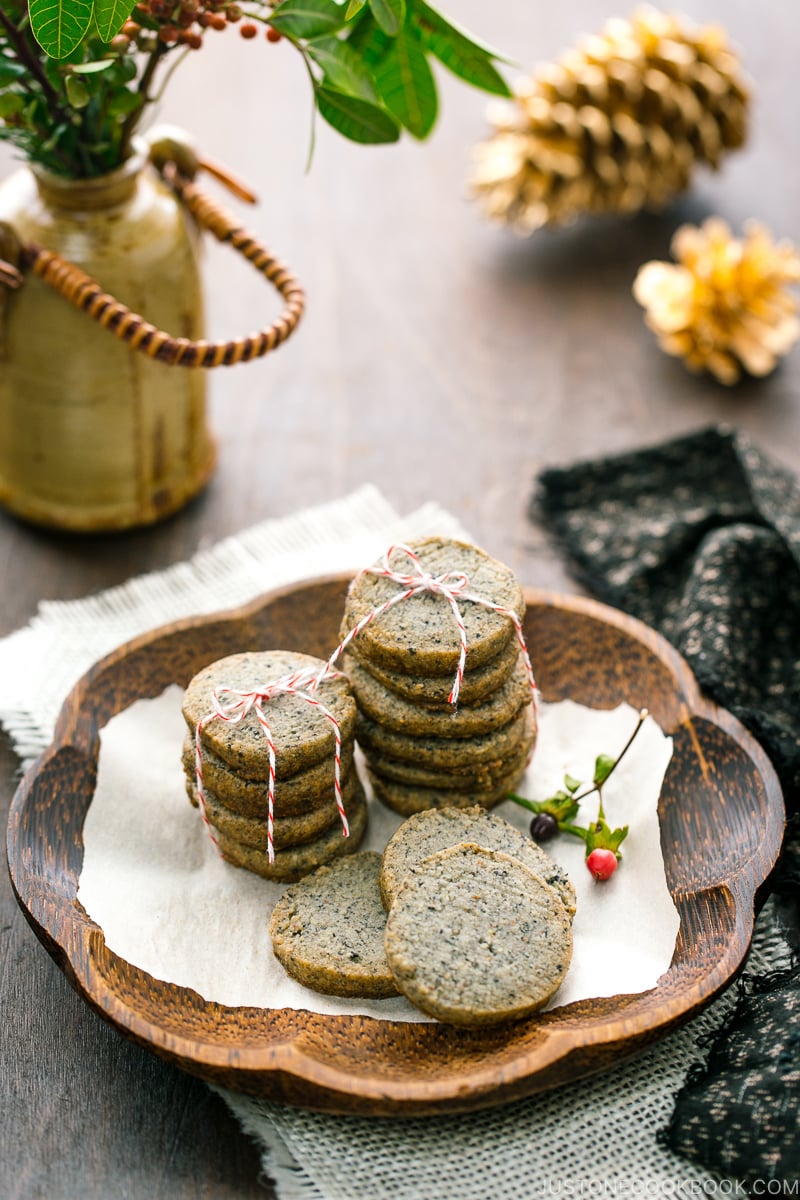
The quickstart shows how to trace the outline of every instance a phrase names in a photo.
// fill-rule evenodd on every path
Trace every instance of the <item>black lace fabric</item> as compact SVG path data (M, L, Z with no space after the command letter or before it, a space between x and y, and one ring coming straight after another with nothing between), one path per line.
M686 658L707 695L735 714L764 746L780 776L789 819L782 860L770 884L789 906L800 899L800 483L739 433L716 427L637 452L543 472L530 511L557 539L577 580L592 594L658 628ZM745 987L731 1022L717 1035L704 1070L694 1073L682 1088L665 1140L678 1153L721 1172L747 1180L796 1180L800 1169L800 974L797 970Z

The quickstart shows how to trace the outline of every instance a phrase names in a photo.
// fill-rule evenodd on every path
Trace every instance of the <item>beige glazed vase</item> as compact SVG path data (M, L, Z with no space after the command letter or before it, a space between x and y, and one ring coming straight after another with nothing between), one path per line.
M0 504L32 522L77 531L115 530L154 522L178 509L202 488L213 469L215 452L206 424L206 372L167 365L132 350L28 272L20 289L0 293ZM195 227L175 196L141 154L108 175L88 180L66 180L38 169L19 169L0 189L0 221L8 222L20 240L45 246L98 280L105 290L159 328L193 340L203 337L203 312Z

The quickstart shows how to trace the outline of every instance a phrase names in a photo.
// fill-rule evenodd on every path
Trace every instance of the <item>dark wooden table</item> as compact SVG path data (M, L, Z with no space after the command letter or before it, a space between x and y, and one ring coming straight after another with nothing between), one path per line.
M193 131L205 151L250 179L263 202L246 220L293 265L309 289L309 311L300 334L272 359L212 375L212 409L220 446L220 467L209 489L189 509L160 527L115 537L68 537L32 529L0 514L0 635L28 622L41 599L77 597L174 562L254 522L342 495L364 481L375 481L400 511L432 498L454 510L482 544L514 565L525 584L570 587L555 553L525 515L532 479L542 466L629 448L724 420L749 432L781 461L800 469L800 350L769 380L726 391L659 353L629 292L637 267L648 258L666 257L670 235L681 221L721 212L736 226L751 216L800 243L800 181L796 69L800 8L791 0L756 6L745 0L692 0L691 16L723 22L743 52L755 94L751 142L715 176L701 172L691 195L664 215L591 222L524 242L486 225L465 196L471 146L484 133L484 97L444 78L442 119L432 142L377 149L355 148L321 127L313 170L304 174L310 108L306 80L290 48L221 35L177 73L162 116ZM3 879L2 905L0 1194L6 1197L181 1198L270 1195L254 1149L207 1087L124 1041L83 1005L31 934ZM611 14L605 0L551 6L452 0L451 14L526 64L553 57L581 31L593 31ZM207 259L211 331L223 337L250 329L266 303L263 286L228 253L214 246ZM5 813L16 783L17 761L5 737L0 740L0 795Z

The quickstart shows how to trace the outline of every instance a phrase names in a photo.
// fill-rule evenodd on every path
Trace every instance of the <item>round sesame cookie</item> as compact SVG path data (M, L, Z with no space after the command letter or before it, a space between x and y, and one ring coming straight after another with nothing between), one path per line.
M348 649L348 660L354 658L380 683L391 692L422 705L433 707L449 707L449 698L455 674L438 676L411 675L385 668L363 656L356 637ZM504 684L518 663L520 652L519 642L513 637L503 651L485 665L465 672L460 686L458 704L463 707L479 704Z
M407 735L390 730L359 712L356 728L356 739L368 756L372 754L431 767L435 769L466 766L486 762L493 762L506 757L519 749L525 740L531 748L535 740L535 724L532 705L528 705L505 726L490 733L468 738L447 738Z
M277 850L273 864L269 863L267 851L245 845L221 831L215 831L219 849L224 859L233 865L245 868L267 879L279 882L295 882L325 863L353 853L358 849L367 825L367 802L361 785L357 781L354 797L347 809L350 831L349 837L344 838L341 823L332 826L314 841Z
M418 737L465 738L487 734L508 724L532 698L531 686L521 658L511 675L493 694L479 705L471 706L449 705L443 709L431 709L391 692L358 663L351 660L347 668L354 696L361 712L384 727L402 734Z
M322 660L290 651L265 651L231 655L207 666L194 677L186 689L182 712L192 735L200 721L213 711L212 691L221 686L246 691L261 687L293 671L324 668ZM297 695L282 694L265 704L277 758L276 773L278 779L292 776L333 755L335 739L332 723L317 707ZM214 719L201 732L202 745L247 779L268 779L269 764L265 734L255 712L251 710L243 720L236 722ZM356 708L346 676L338 675L322 683L314 694L338 720L343 740L347 740L354 731Z
M421 812L409 818L396 831L384 849L379 884L384 905L388 910L407 876L417 869L422 861L439 851L464 842L474 843L484 849L501 851L514 857L557 892L570 919L574 917L576 904L575 890L565 871L530 838L499 816L476 806L467 809L445 808Z
M367 624L358 636L361 657L380 666L414 675L435 676L456 672L461 647L458 629L451 606L443 595L425 592L399 602ZM512 570L475 546L457 540L433 536L407 543L419 559L423 570L435 577L450 572L464 572L469 582L467 590L491 602L515 611L521 620L524 610L524 596ZM504 650L516 632L510 619L475 602L457 598L467 636L466 670L484 666ZM362 572L354 579L347 596L341 631L343 638L363 619L403 589L398 584L382 576ZM392 569L402 574L412 574L412 562L398 547L391 558Z
M377 881L380 868L380 855L373 852L360 852L318 869L286 890L275 906L268 926L274 953L289 974L303 985L319 992L341 996L381 998L397 994L397 988L387 962L384 947L386 916L382 906Z
M405 817L432 809L446 807L465 808L477 805L483 808L490 808L504 800L511 791L515 790L524 775L525 767L523 766L484 788L458 789L420 788L382 779L370 771L369 777L375 797L388 808Z
M266 818L268 805L267 780L252 780L241 777L226 763L204 747L202 758L204 786L232 811L244 816ZM334 787L334 757L332 753L317 764L288 778L278 777L275 792L276 802L283 816L297 815L311 811L327 801ZM182 763L186 775L192 782L195 778L195 747L193 735L187 733L183 744ZM342 745L341 778L345 779L352 769L354 746L352 738Z
M337 807L332 786L324 803L307 813L284 816L276 796L273 830L273 845L278 849L313 841L341 819ZM267 818L246 817L232 812L210 789L204 788L206 815L212 826L244 845L265 849L267 845ZM355 792L355 774L343 784L343 805L348 812ZM187 791L193 804L198 806L197 789L193 782L187 780Z
M397 986L416 1007L438 1020L461 1026L481 1026L524 1017L543 1007L554 996L566 974L572 955L571 923L557 892L518 860L502 852L464 843L440 851L429 857L401 884L388 915L385 936L386 956Z

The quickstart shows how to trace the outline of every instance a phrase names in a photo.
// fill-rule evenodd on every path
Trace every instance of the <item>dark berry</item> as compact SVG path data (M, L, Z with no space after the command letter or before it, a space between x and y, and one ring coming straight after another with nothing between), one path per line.
M530 836L538 843L545 842L552 839L558 833L558 825L556 820L550 813L542 812L534 816L530 823Z

